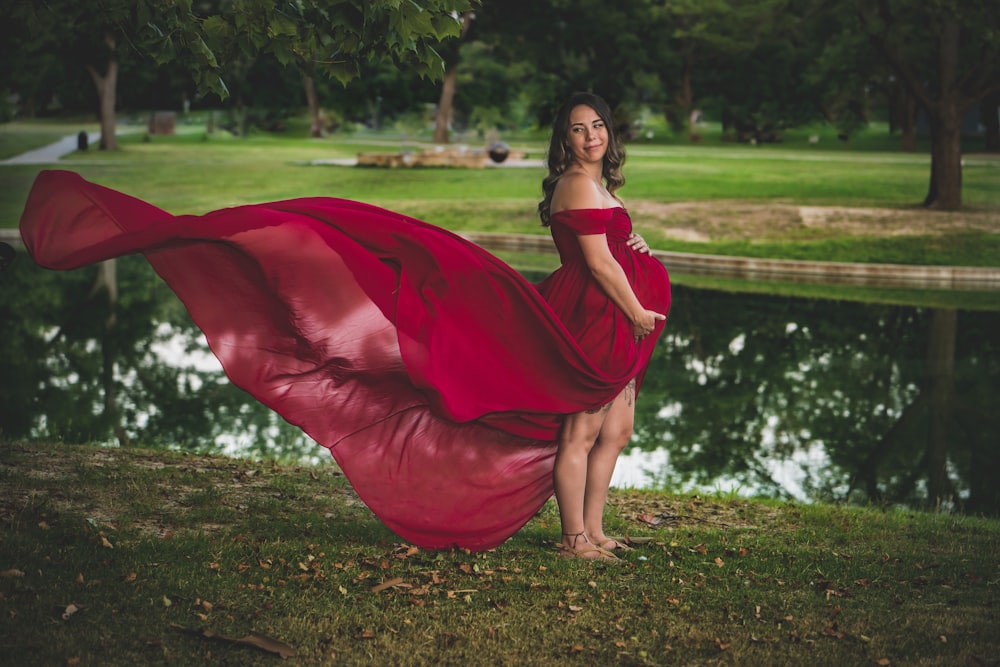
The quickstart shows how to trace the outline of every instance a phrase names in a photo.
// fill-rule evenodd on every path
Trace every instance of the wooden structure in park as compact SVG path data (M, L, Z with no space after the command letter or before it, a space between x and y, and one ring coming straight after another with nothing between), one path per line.
M396 153L358 153L356 165L389 168L412 167L438 167L485 168L489 162L500 163L507 159L524 159L524 151L506 151L501 155L494 149L470 149L464 146L452 147L439 146L434 148L415 151L404 151Z

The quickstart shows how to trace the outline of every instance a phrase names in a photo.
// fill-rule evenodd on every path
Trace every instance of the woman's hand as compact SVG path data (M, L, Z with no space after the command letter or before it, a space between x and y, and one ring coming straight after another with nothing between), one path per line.
M650 250L649 246L641 236L635 232L631 232L627 242L628 246L637 252L645 254L649 254Z
M644 310L642 314L637 318L633 320L633 334L637 342L647 335L651 334L655 329L657 322L667 319L665 315L651 310Z

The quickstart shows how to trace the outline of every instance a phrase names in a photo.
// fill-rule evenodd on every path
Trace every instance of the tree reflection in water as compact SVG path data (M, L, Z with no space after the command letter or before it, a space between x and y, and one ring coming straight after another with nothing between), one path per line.
M947 507L973 512L1000 513L997 382L1000 377L999 313L748 294L675 286L674 305L638 401L634 450L656 453L666 461L648 484L678 490L694 484L712 487L722 479L763 495L788 495L784 479L775 472L798 466L803 495L813 498ZM104 298L98 267L65 273L41 271L23 256L4 272L0 301L4 341L0 369L0 438L158 444L192 450L213 450L238 440L243 455L327 459L314 443L215 372L187 362L169 365L151 351L167 337L203 353L206 345L177 300L140 256L121 258L116 272L119 300Z
M789 491L773 473L784 463L805 460L800 481L805 494L813 498L953 507L967 511L996 513L1000 508L1000 492L994 481L1000 472L996 389L1000 359L997 348L998 313L743 294L675 286L674 305L667 325L668 336L659 347L638 400L635 449L666 452L667 462L651 476L649 485L675 489L691 484L710 486L725 478L764 495L787 495Z

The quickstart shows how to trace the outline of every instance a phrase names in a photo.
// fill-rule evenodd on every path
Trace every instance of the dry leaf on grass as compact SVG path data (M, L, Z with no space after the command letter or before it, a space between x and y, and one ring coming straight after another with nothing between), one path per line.
M403 587L412 587L408 584L405 584L403 579L401 577L397 577L388 580L378 585L374 586L371 590L372 593L377 594L386 589L398 586Z
M241 638L230 637L217 634L210 630L199 630L182 626L175 624L171 624L170 628L186 633L217 641L250 646L264 651L278 655L283 658L295 657L295 650L285 643L267 636L252 632Z
M72 603L64 608L61 612L61 616L62 620L67 621L74 615L83 608L83 606Z

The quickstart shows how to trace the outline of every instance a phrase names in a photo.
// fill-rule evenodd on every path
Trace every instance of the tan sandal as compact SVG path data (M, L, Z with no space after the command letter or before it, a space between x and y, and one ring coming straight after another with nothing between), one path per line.
M610 552L615 550L628 551L634 551L633 547L629 546L623 541L616 538L609 537L608 539L596 546Z
M560 543L557 547L560 557L607 562L620 562L620 560L616 555L605 549L591 543L584 532L573 534L563 534L564 537L574 537L572 546ZM584 537L585 543L582 547L577 547L577 540L581 537Z

